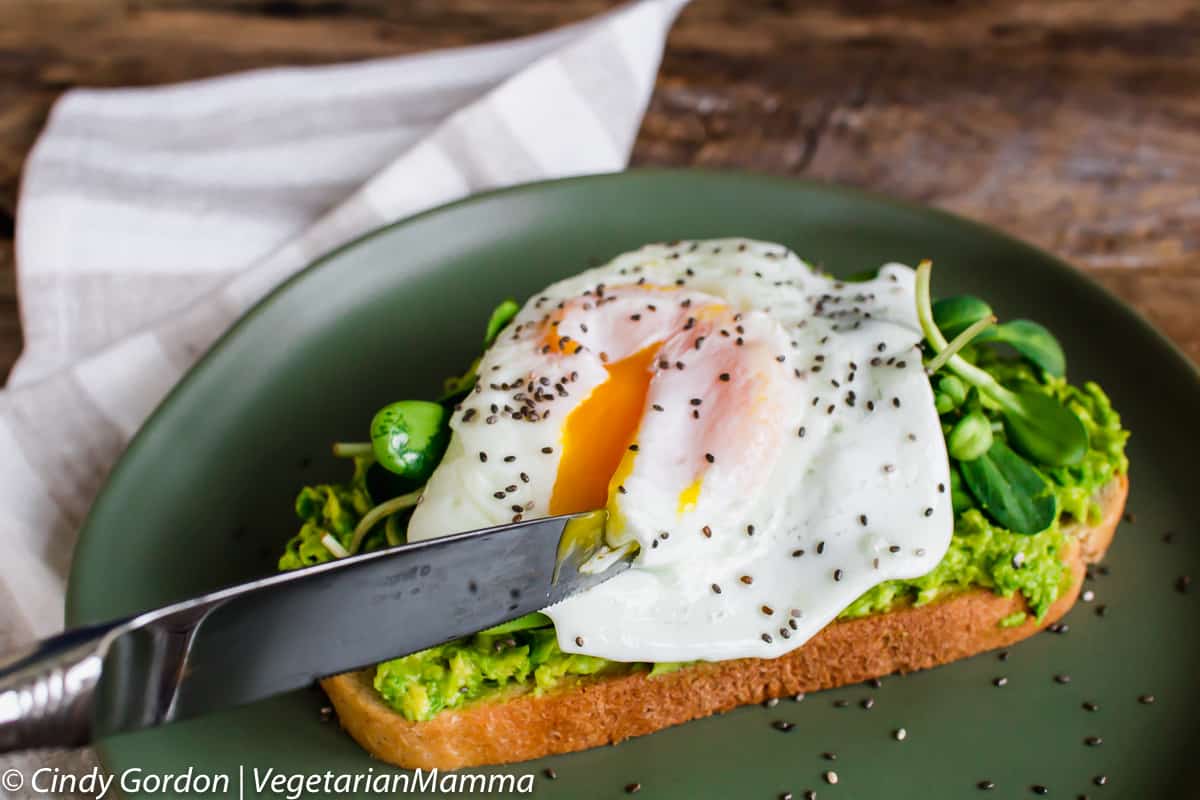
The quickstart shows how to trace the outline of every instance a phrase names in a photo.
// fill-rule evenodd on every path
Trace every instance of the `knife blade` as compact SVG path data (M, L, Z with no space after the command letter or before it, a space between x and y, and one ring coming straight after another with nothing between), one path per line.
M609 549L604 540L605 511L597 511L526 521L353 556L241 584L125 618L66 632L0 660L0 752L31 748L77 746L105 736L175 721L246 703L311 684L314 680L418 651L477 632L541 609L611 578L628 567L633 554Z

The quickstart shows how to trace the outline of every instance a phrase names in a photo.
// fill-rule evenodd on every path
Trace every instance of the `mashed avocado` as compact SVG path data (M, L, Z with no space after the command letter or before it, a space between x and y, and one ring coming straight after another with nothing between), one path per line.
M1034 535L1017 535L994 524L966 495L956 492L955 532L946 555L933 571L917 579L885 582L862 595L839 616L844 620L885 612L902 605L921 605L971 587L984 587L1006 597L1020 591L1033 614L1042 617L1064 588L1067 573L1060 554L1068 538L1063 527L1073 521L1096 522L1100 512L1093 499L1097 490L1128 469L1124 448L1128 435L1104 392L1092 382L1079 388L1038 371L1026 362L1000 359L989 348L963 354L1010 388L1033 388L1061 400L1082 420L1089 434L1089 451L1078 465L1046 469L1059 501L1060 517L1051 527ZM485 632L377 665L374 686L383 699L409 720L420 721L473 701L499 697L510 691L545 691L572 677L647 670L653 676L677 670L686 664L626 664L560 651L552 625L541 624L505 633ZM356 461L355 475L349 484L306 487L297 498L296 510L304 526L290 541L278 565L282 571L331 559L320 539L328 532L347 546L358 520L373 504L365 479L368 462ZM380 525L366 539L363 549L373 549L386 543ZM996 437L1004 438L998 412L984 404L983 411L994 424ZM1024 622L1025 614L1016 614L1000 623L1009 627Z
M1100 510L1094 500L1096 492L1117 475L1123 475L1129 465L1123 449L1128 436L1110 402L1099 386L1088 381L1081 389L1070 385L1063 379L1046 376L1040 379L1029 364L993 358L985 350L972 359L1010 388L1035 388L1062 401L1082 420L1089 436L1089 450L1077 466L1044 469L1053 482L1061 516L1050 528L1033 536L1016 534L995 525L976 507L956 514L954 535L946 555L934 570L921 578L885 582L868 591L841 613L839 619L851 619L889 610L899 604L923 605L939 597L974 586L986 587L1007 598L1020 590L1032 612L1040 619L1059 595L1068 574L1059 554L1066 541L1063 524L1077 520L1089 525L1099 522ZM991 418L1000 419L994 411L986 411Z
M628 670L631 666L584 655L562 653L552 626L503 634L483 633L379 664L374 681L375 688L386 701L410 720L428 720L444 709L458 707L470 700L497 693L508 686L528 686L540 691L553 687L564 677Z
M279 571L285 571L329 561L334 557L321 541L329 533L345 548L349 548L357 522L374 504L367 486L366 476L373 459L360 457L354 459L354 475L347 484L323 484L303 487L295 500L295 511L302 523L300 531L289 540L278 563ZM386 544L382 526L378 526L365 540L363 550L374 550Z

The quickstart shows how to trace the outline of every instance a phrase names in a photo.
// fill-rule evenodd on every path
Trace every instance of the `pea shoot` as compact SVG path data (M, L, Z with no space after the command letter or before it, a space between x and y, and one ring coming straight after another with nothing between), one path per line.
M930 297L931 262L920 263L916 276L917 317L932 356L925 365L930 376L946 370L936 383L935 401L939 415L953 415L946 425L948 452L952 459L952 487L956 509L966 505L968 491L991 518L1015 533L1034 534L1052 525L1060 512L1051 481L1035 466L1064 467L1080 463L1089 446L1087 432L1082 422L1070 409L1052 397L1032 389L1011 389L961 355L964 349L982 342L1006 343L1047 374L1061 376L1065 371L1065 358L1057 341L1044 327L1025 319L998 324L990 305L969 295L945 299L933 304ZM1000 416L1004 426L994 425L984 410Z
M1088 449L1088 436L1084 425L1074 413L1053 398L1034 391L1013 391L1003 386L987 372L966 361L956 352L970 341L960 341L967 333L978 333L990 325L988 316L977 320L956 337L957 348L951 346L935 322L929 292L932 263L925 261L919 265L916 277L916 289L918 318L927 342L936 355L926 368L932 373L945 366L995 404L1003 416L1007 433L1013 448L1038 463L1050 466L1069 466L1080 462Z
M1054 377L1063 377L1065 373L1065 356L1056 338L1043 326L1030 320L1017 319L995 325L979 332L973 341L1003 343L1009 345L1022 356ZM968 295L944 298L932 304L932 314L934 322L945 336L953 338L981 319L994 318L994 312L984 300Z
M488 320L483 343L484 350L489 348L520 310L520 306L514 299L506 299L493 310ZM474 385L481 357L476 357L462 375L447 378L444 382L442 395L438 401L447 402L467 393Z
M439 403L409 400L391 403L378 411L372 421L370 428L371 444L377 462L387 470L403 477L418 481L426 481L442 457L449 438L448 411Z

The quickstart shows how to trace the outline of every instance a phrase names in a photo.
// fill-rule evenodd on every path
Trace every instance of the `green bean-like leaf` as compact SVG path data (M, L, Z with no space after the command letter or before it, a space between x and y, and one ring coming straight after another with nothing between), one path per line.
M993 435L990 422L982 412L974 411L963 416L951 431L947 439L947 447L951 456L961 462L970 461L979 458L989 451L993 443Z
M983 300L969 294L941 299L932 304L933 321L945 337L952 339L971 325L994 314L991 307Z
M1052 397L1036 391L1028 390L1009 394L1002 409L1006 430L1013 448L1040 464L1052 466L1069 466L1080 463L1088 449L1089 441L1087 430L1075 413Z
M1064 353L1058 341L1044 326L1030 320L1019 319L1006 322L984 330L975 339L979 342L994 341L1009 344L1021 355L1049 374L1058 377L1064 377L1066 370L1066 362Z
M870 268L853 274L841 280L850 283L858 283L870 281L876 279L879 274L879 268Z
M1015 533L1031 535L1047 529L1056 520L1058 513L1058 501L1050 481L1030 464L1001 441L996 440L986 454L974 460L959 465L964 482L984 511L1003 527Z
M449 439L448 412L442 404L423 401L401 401L387 405L377 413L372 421L370 429L373 450L379 464L390 471L409 479L420 481L427 479L440 460Z
M497 306L492 312L487 325L484 341L485 349L491 346L501 331L516 315L520 309L519 303L512 299L506 299Z
M938 392L947 396L955 408L961 406L966 400L969 388L965 382L953 375L945 375L938 381L937 388Z
M484 634L504 634L537 628L546 627L552 625L551 618L540 612L533 612L493 627L480 632Z
M493 310L489 318L483 343L485 350L492 345L500 333L519 312L520 306L514 299L506 299ZM477 372L481 357L476 357L462 375L448 378L444 381L442 394L439 398L439 402L448 403L455 401L472 389L477 378Z

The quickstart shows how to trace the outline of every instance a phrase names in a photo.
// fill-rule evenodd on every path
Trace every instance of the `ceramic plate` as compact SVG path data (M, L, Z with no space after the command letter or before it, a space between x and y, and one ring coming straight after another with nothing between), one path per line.
M1200 591L1178 591L1179 576L1200 573L1200 532L1196 525L1196 448L1200 440L1200 382L1192 365L1142 319L1069 266L1021 242L949 215L841 188L747 174L647 171L530 185L472 198L390 226L341 249L287 283L245 316L171 394L133 442L91 512L78 549L69 592L68 623L75 625L120 615L272 571L280 548L296 527L291 504L301 484L342 478L345 467L327 454L331 440L361 437L375 409L392 399L431 397L475 355L486 314L504 297L525 298L546 284L649 241L738 235L780 242L835 274L848 276L893 260L935 259L935 294L970 291L988 299L1002 317L1027 316L1049 325L1065 344L1071 379L1100 381L1132 430L1130 519L1120 527L1104 573L1088 583L1096 600L1075 606L1061 635L1042 634L1013 648L1007 662L989 653L930 671L781 702L775 708L748 707L610 747L483 771L536 775L535 795L548 798L619 798L636 781L642 798L772 798L813 788L820 798L1032 797L1035 783L1056 797L1137 798L1195 796L1200 680ZM253 773L393 774L317 714L322 697L313 689L166 728L109 739L99 747L105 766L117 773L136 767L152 773L200 772L244 777L245 797L257 796ZM771 727L776 719L796 723L789 733ZM840 777L836 786L822 780L830 768Z

